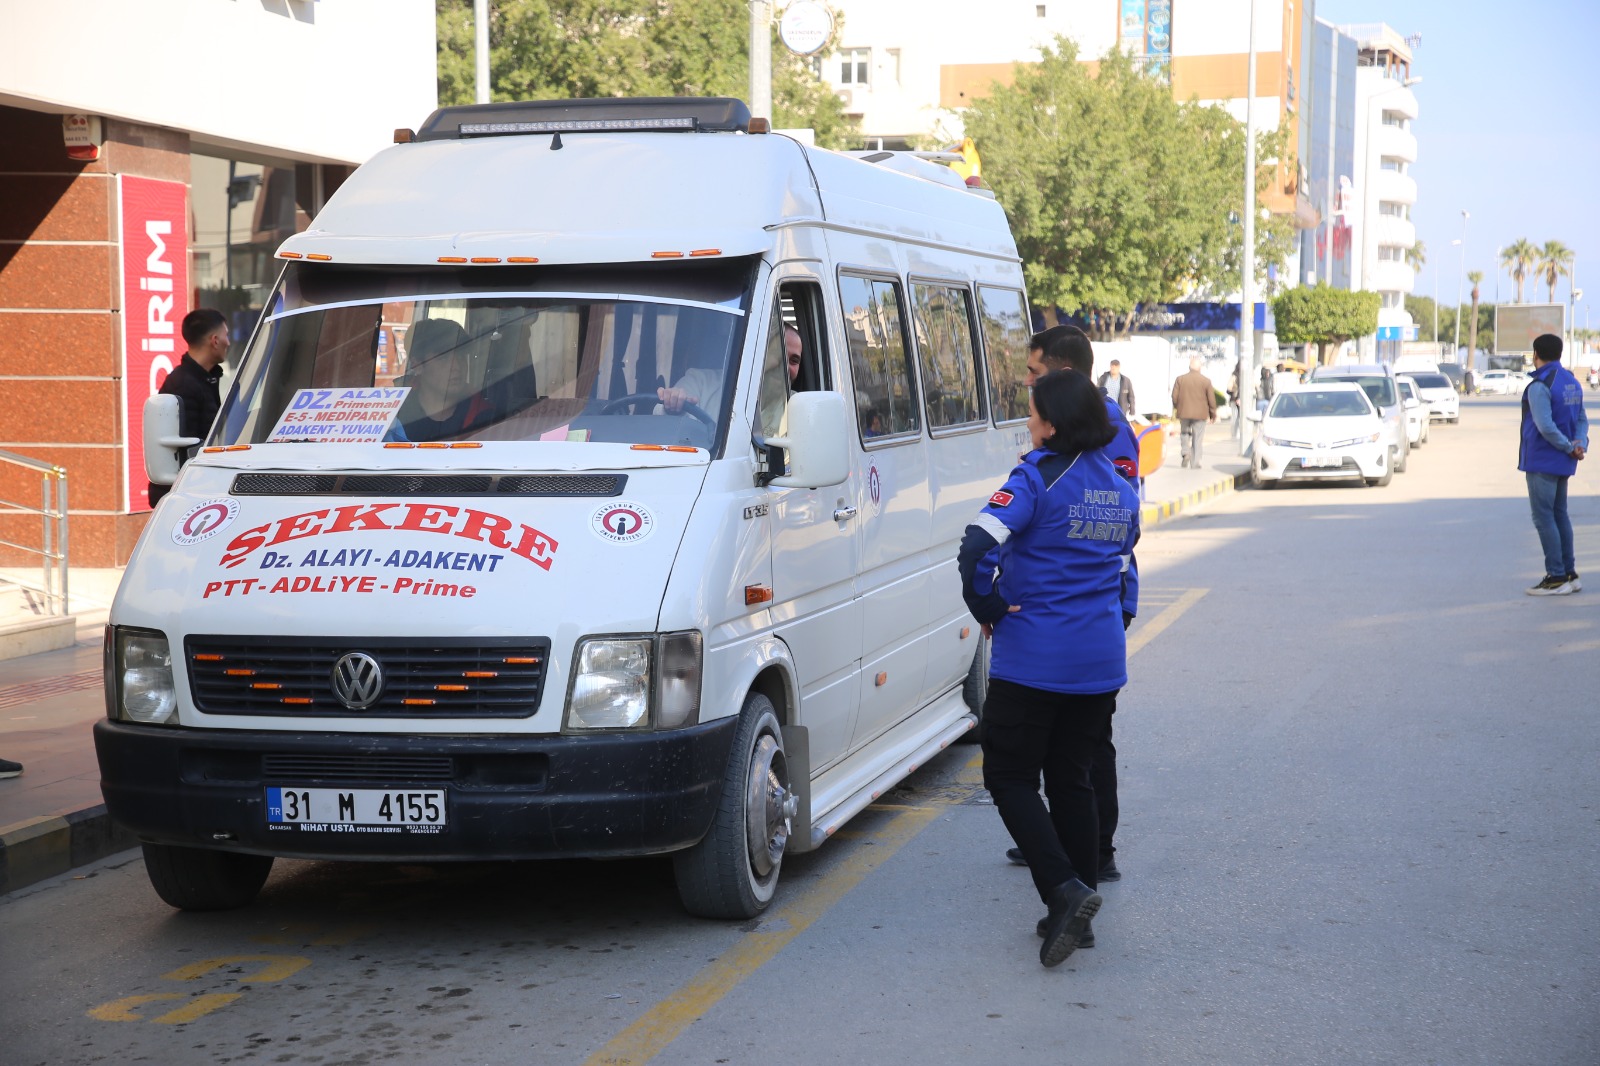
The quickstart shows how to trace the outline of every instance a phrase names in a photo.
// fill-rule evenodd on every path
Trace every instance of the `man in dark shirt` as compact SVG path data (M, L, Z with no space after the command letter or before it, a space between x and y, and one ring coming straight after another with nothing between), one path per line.
M165 379L159 390L161 394L178 396L180 401L180 435L202 439L206 437L220 408L219 382L222 372L222 364L230 346L228 325L223 315L214 309L204 308L192 311L184 317L180 330L188 348L180 363ZM150 483L149 502L152 509L171 487Z

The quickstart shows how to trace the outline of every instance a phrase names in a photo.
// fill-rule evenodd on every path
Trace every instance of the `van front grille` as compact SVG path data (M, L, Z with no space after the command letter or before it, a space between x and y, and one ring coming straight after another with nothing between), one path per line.
M185 651L191 692L196 708L206 714L304 717L439 718L526 718L539 708L551 644L547 638L488 640L452 638L428 641L388 638L284 638L197 636L186 638ZM381 678L380 695L369 705L348 687L341 696L335 681L335 666L350 653L363 653L375 663Z

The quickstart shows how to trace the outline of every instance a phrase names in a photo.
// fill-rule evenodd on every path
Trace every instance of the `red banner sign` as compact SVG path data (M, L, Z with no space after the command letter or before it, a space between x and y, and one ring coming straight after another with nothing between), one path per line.
M129 512L149 510L148 483L143 460L143 408L146 400L155 393L186 350L179 327L189 309L188 240L188 186L183 183L120 175L118 181L121 249L122 363L123 401L126 432L124 508Z

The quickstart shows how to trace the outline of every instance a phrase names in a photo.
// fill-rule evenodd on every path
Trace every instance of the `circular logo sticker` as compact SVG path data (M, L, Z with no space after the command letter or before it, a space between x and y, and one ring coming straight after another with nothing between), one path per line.
M192 508L182 517L171 533L173 541L180 546L189 546L208 539L228 526L238 514L239 506L236 500L228 498L207 501Z
M620 501L605 505L595 512L592 518L591 527L598 536L615 543L634 543L647 538L654 532L655 520L650 510L643 505L635 502Z

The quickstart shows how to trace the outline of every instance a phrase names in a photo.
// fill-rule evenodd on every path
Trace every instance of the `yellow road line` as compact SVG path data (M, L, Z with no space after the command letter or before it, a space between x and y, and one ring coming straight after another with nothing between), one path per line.
M1165 608L1152 619L1140 626L1139 631L1128 640L1126 654L1129 658L1148 644L1202 598L1210 590L1203 588L1187 589L1174 603Z
M637 1066L650 1060L736 987L805 930L937 817L942 808L895 808L897 817L873 837L876 847L855 849L846 859L739 940L730 950L701 969L696 975L585 1060L585 1066Z

